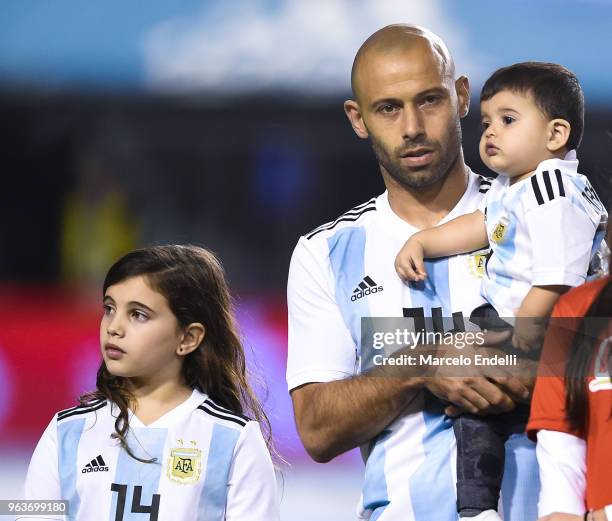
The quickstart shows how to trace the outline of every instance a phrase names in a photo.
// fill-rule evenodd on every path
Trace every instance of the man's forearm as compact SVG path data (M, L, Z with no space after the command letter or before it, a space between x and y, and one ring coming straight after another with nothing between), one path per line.
M307 384L292 391L292 395L297 427L304 446L314 460L325 463L340 454L369 441L377 435L403 411L413 397L413 392L422 388L424 379L416 377L407 379L403 378L368 376L359 376L331 382Z

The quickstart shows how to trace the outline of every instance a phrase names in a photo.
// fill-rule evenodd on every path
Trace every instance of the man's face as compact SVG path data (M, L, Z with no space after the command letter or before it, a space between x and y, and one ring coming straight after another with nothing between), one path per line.
M389 176L402 186L409 189L416 189L429 186L445 178L460 153L461 139L458 101L454 80L446 75L437 55L426 45L408 50L387 53L376 53L366 57L360 71L358 101L361 113L379 163Z

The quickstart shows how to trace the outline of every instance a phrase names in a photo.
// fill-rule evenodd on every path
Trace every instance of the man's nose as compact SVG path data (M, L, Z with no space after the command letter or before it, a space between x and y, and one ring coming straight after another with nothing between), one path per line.
M409 140L413 140L425 134L425 129L423 115L419 109L415 107L407 106L404 109L402 116L402 126L403 138Z

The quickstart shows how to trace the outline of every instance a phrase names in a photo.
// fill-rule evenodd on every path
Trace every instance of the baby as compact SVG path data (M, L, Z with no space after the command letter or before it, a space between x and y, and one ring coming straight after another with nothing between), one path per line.
M396 271L406 281L422 281L426 276L423 259L453 255L490 247L491 254L486 263L481 292L487 303L472 312L472 320L484 327L514 321L512 341L514 347L527 351L533 350L542 338L542 319L549 315L558 297L570 288L584 283L590 259L602 240L607 222L607 212L586 177L578 173L575 151L582 139L584 104L582 90L575 75L558 64L527 62L499 69L486 82L481 92L482 133L479 150L483 162L499 175L492 183L478 210L431 229L422 230L410 237L396 258ZM501 519L496 511L503 472L505 440L513 433L522 432L528 415L528 406L522 405L509 413L484 417L462 414L454 422L457 445L457 503L460 517L481 521Z

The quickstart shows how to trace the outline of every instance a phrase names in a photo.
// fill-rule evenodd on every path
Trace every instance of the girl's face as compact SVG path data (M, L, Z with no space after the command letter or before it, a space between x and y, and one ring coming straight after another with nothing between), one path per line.
M108 288L103 299L104 312L100 327L100 339L102 355L108 371L113 375L141 380L145 382L160 382L175 378L179 379L183 358L179 355L183 334L176 318L170 309L165 297L151 288L144 276L136 276L122 281Z

